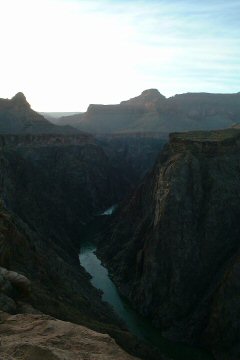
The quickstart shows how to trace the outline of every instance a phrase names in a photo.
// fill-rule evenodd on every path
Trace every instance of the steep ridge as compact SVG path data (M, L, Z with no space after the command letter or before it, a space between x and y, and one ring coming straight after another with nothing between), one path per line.
M62 127L54 125L38 113L32 110L23 93L19 92L11 99L0 99L0 134L35 134L56 133L54 134L76 133L76 129L74 129L68 126L64 126Z
M139 122L141 121L145 122L145 117L150 114L149 123L152 121L151 117L153 117L153 122L156 117L156 108L159 103L162 104L166 98L155 89L149 89L151 90L146 90L139 96L128 101L124 101L117 105L102 105L90 104L86 113L78 114L72 116L60 118L58 124L61 125L72 125L79 129L95 133L105 133L126 132L131 131L135 132L142 131L153 131L145 124L147 128L139 127Z
M240 208L240 130L229 129L222 131L179 133L171 134L169 143L161 153L152 172L148 175L132 196L119 207L101 238L99 254L112 272L113 277L121 292L143 314L152 319L154 323L161 328L164 335L169 338L185 342L201 344L213 350L217 359L237 359L240 355L240 324L238 314L240 310L238 298L239 290L239 276L240 228L239 224Z
M164 104L166 100L166 97L160 93L157 89L147 89L149 90L145 90L138 96L122 102L119 104L123 106L125 105L144 106L145 108L149 110L153 110L160 104Z
M232 94L189 93L176 95L167 99L155 89L150 89L142 92L141 95L116 105L90 105L85 113L60 118L58 123L62 125L71 125L81 130L97 133L134 132L160 132L167 133L175 131L206 130L211 130L230 127L235 123L240 123L240 93Z

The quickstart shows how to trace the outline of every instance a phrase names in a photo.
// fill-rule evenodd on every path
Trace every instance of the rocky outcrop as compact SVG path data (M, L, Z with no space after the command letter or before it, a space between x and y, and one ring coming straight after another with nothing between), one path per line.
M10 283L19 293L25 296L27 296L30 294L31 284L31 283L28 278L13 271L10 271L5 268L1 267L0 268L0 275L1 277L6 283Z
M165 336L180 341L202 344L212 349L218 359L239 359L240 325L238 316L239 308L239 274L240 228L239 224L240 210L239 200L240 196L240 132L236 130L173 134L168 145L163 150L153 170L145 179L130 199L123 204L115 213L102 241L100 254L111 270L114 279L123 295L143 314L151 318L156 325L160 327Z
M31 283L28 278L18 273L8 270L4 268L0 267L0 311L2 311L14 314L16 313L19 307L19 301L26 298L30 297Z
M11 99L0 99L0 134L47 134L45 133L59 134L76 133L76 129L66 126L62 127L54 125L38 113L32 110L23 93L20 92Z
M93 359L110 360L137 360L136 357L131 356L121 349L109 335L96 332L82 326L62 321L56 319L45 315L19 314L14 316L10 316L0 312L0 337L1 335L0 347L1 359L8 360L64 360L70 360L74 359L79 360Z
M124 105L143 106L149 111L154 111L159 104L162 103L162 104L166 101L166 97L159 93L160 92L156 89L150 89L143 91L141 95L138 96L126 101L123 101L119 104Z
M158 132L169 133L175 131L206 130L211 130L230 127L240 121L240 93L232 94L191 93L176 95L167 99L155 89L150 89L142 92L141 95L116 105L90 105L86 113L78 114L71 116L63 117L59 120L59 124L64 125L71 125L81 130L97 133L134 132Z

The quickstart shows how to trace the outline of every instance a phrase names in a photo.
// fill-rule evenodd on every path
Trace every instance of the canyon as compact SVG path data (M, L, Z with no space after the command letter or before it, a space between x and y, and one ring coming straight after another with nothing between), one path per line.
M169 360L172 356L161 353L161 349L133 334L108 302L103 301L103 292L92 285L90 275L79 262L78 251L90 238L97 250L97 255L107 269L119 292L132 309L152 323L170 344L180 343L195 348L204 348L218 360L236 360L239 356L238 287L239 259L239 172L240 167L239 94L220 95L208 94L183 94L167 99L154 88L143 92L140 96L116 105L91 105L86 113L73 115L75 123L68 117L59 120L62 126L53 124L32 109L23 94L19 93L11 99L0 99L0 352L4 359L39 359L43 356L50 360L78 358ZM189 131L194 129L214 129L229 127L225 130ZM188 130L188 132L168 134L172 130ZM111 216L107 209L117 203ZM23 340L27 333L31 342ZM197 359L207 359L201 353Z
M105 334L107 333L129 352L142 358L156 359L161 357L128 332L125 325L114 313L111 307L101 300L101 293L91 285L89 275L79 264L78 253L86 226L94 217L112 204L118 202L133 189L140 176L131 162L125 168L123 158L119 153L117 159L122 159L117 165L115 155L110 159L108 145L100 146L100 141L91 135L75 130L70 133L62 133L61 127L51 125L48 121L44 119L44 127L38 132L23 133L16 128L12 132L0 134L0 194L1 204L0 215L1 219L0 228L0 266L4 274L8 271L14 273L16 278L26 278L32 289L28 294L22 293L15 284L11 285L3 276L0 287L0 308L3 312L3 322L8 318L4 314L26 314L21 320L26 322L26 326L33 327L34 319L29 314L40 314L39 319L46 314L63 321L69 321ZM22 128L24 120L20 115L26 112L32 119L34 127L38 127L38 114L31 110L23 95L17 95L21 100L16 109L15 100L6 100L13 120ZM36 344L36 353L30 349L31 356L40 356L41 352ZM0 114L6 123L9 119L5 112L0 110ZM0 351L6 356L10 356L4 346ZM26 359L30 356L27 349L22 356ZM149 164L146 162L141 171L147 171ZM107 352L103 351L102 358L108 358ZM129 145L125 143L124 148L126 153ZM20 348L25 346L19 339ZM149 159L153 155L150 150ZM50 353L50 358L56 356ZM30 338L35 335L29 333ZM162 147L161 140L158 146ZM155 149L155 155L159 152ZM149 147L150 142L145 146Z

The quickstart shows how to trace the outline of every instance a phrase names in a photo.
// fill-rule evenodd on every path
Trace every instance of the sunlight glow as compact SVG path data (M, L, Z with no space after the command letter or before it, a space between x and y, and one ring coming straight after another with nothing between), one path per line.
M33 109L41 111L84 111L90 103L116 103L139 94L143 89L155 87L166 96L185 91L239 92L240 40L236 25L239 21L240 1L229 1L227 8L223 1L212 1L210 5L206 2L201 6L187 0L179 1L120 1L100 0L96 1L58 0L0 0L0 9L1 53L0 62L1 68L0 97L11 97L18 91L24 92Z

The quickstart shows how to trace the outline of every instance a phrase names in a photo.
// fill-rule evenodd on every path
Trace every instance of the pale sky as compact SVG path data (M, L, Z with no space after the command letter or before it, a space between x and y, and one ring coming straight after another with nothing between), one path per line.
M240 91L240 0L148 0L144 1L128 0L0 0L0 98L10 98L21 90L33 108L38 111L85 111L89 103L101 103L105 104L116 103L138 95L145 89L156 88L167 97L178 93L207 91L205 92L231 93Z

